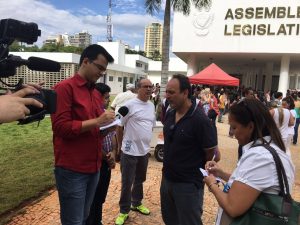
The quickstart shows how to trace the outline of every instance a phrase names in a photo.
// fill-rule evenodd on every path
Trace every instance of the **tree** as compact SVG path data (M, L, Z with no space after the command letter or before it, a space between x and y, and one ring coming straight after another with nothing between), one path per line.
M42 52L58 52L59 46L58 44L52 43L46 43L48 44L44 44L41 49Z
M211 5L211 0L166 0L165 10L164 17L163 34L162 51L162 58L161 81L161 96L164 96L165 92L166 85L168 81L169 59L170 36L170 30L171 10L171 6L174 11L182 12L185 16L190 14L191 1L195 7L195 8L200 9L207 6ZM145 0L146 11L152 15L160 10L163 0Z
M157 50L155 50L152 55L152 59L155 61L161 61L161 57L162 59L160 52Z
M138 51L130 49L125 49L125 53L128 54L138 54L145 57L146 53L145 55L145 52L140 50L141 51Z
M24 52L39 52L40 50L38 46L37 45L34 45L30 46L24 47Z
M74 53L78 54L82 55L81 54L84 49L80 47L70 46L64 46L60 48L59 51L62 52Z

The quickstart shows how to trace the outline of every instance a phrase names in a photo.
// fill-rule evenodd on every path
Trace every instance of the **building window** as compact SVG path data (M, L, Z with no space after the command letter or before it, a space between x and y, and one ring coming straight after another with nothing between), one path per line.
M141 63L137 62L136 63L136 67L142 67L143 65Z
M130 83L133 83L133 77L130 77Z
M113 76L109 76L109 81L112 82L113 82L114 78L113 80Z
M122 82L122 77L118 77L118 82Z

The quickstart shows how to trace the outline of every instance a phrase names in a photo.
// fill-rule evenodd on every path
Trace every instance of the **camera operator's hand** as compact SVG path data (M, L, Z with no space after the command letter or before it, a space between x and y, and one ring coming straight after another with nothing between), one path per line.
M27 87L20 90L14 93L13 94L0 96L0 123L5 123L14 121L20 119L24 119L30 112L26 105L32 105L41 108L44 106L41 103L34 99L30 98L22 98L27 95L38 93L38 90L34 88Z
M23 84L22 87L25 88L30 88L34 90L35 92L36 90L38 94L39 92L39 90L42 89L42 85L43 86L45 82L43 81L44 82L40 82L36 84L35 83L31 83Z

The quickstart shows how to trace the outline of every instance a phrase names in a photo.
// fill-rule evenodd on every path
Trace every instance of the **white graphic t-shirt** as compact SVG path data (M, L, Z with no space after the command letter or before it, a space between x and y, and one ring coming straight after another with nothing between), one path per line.
M121 150L126 154L134 156L142 156L147 154L150 150L150 142L151 142L153 126L155 126L155 111L153 103L149 101L147 102L142 101L137 98L133 98L135 99L128 100L125 104L126 107L128 107L129 111L127 115L121 119L122 126L124 126L124 133Z

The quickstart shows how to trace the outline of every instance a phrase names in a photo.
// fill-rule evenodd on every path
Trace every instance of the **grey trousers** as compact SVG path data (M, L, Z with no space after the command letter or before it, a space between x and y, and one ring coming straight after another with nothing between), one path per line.
M161 208L162 216L163 220L166 225L203 225L201 218L203 210L202 208L203 202L204 186L198 187L193 183L182 183L174 182L170 181L163 177L162 179L160 191L161 197Z
M120 213L129 213L131 205L135 207L140 205L143 198L143 183L146 179L146 176L149 156L147 154L144 156L133 156L125 154L122 151L120 160L121 166L121 194L119 203L120 207Z

